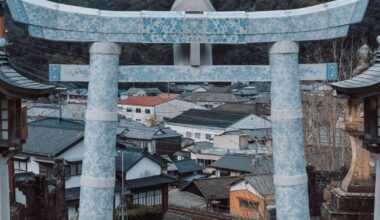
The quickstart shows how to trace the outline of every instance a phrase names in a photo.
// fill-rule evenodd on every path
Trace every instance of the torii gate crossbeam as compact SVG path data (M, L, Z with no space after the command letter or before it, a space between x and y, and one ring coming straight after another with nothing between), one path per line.
M80 220L112 219L114 176L114 150L117 114L116 110L117 102L115 92L119 75L119 59L120 47L114 42L125 43L198 43L221 44L238 44L267 42L274 43L269 52L270 61L269 72L265 71L270 77L272 84L271 92L272 106L273 149L275 171L274 176L277 219L284 220L300 220L309 219L309 207L303 143L301 102L299 89L300 67L298 61L298 41L306 41L332 39L346 36L350 24L359 23L362 19L369 0L338 0L311 7L292 10L259 12L205 12L201 14L188 14L184 12L151 12L147 11L137 12L126 12L106 11L65 5L43 0L7 0L13 19L28 25L30 35L42 39L58 41L95 42L90 50L89 78L88 106L86 112L85 151L81 181L80 212Z

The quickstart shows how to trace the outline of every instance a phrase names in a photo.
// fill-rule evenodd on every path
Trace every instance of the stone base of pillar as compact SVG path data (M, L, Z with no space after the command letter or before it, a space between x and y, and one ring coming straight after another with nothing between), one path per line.
M340 188L336 188L331 190L331 202L322 204L321 213L322 219L327 220L353 220L351 219L360 220L373 220L374 204L374 193L358 193L346 192Z

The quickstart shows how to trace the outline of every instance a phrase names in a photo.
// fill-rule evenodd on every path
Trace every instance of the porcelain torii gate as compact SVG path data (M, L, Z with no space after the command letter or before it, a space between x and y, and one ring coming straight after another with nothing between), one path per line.
M90 49L90 66L60 65L50 65L50 80L75 81L89 81L88 104L86 113L85 144L83 167L81 181L80 220L112 219L113 203L113 189L115 182L114 162L117 115L117 81L127 82L212 81L271 81L273 150L275 171L274 180L276 192L276 206L278 219L309 219L307 180L305 166L302 126L302 116L299 80L323 80L336 78L336 64L312 65L299 65L298 60L299 48L297 42L338 38L346 36L350 24L359 23L362 19L369 0L339 0L307 8L292 10L260 12L205 12L201 14L189 14L177 11L163 12L144 11L140 12L127 12L105 11L59 4L44 0L7 0L13 19L28 25L30 35L42 39L58 41L94 42ZM196 43L219 44L273 43L269 51L270 66L203 66L199 67L183 66L119 66L120 45L113 42L126 43Z

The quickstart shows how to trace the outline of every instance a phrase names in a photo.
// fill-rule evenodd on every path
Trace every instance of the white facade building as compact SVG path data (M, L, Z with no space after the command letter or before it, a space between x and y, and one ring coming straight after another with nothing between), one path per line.
M256 129L271 128L271 122L267 120L252 114L231 112L216 111L212 110L207 110L191 109L172 119L165 122L165 125L175 131L181 134L186 138L190 138L198 142L203 141L207 141L211 142L215 135L219 135L224 133L224 132L237 130L242 129Z

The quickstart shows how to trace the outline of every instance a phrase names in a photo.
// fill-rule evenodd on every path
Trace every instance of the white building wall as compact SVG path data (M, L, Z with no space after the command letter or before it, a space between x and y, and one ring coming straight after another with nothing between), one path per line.
M82 161L83 159L84 142L82 139L82 141L78 143L74 146L60 155L59 154L59 158L63 158L68 161Z
M248 137L244 135L232 134L234 135L229 135L223 134L225 135L219 135L214 137L214 147L216 148L235 149L237 150L247 148L249 144L248 143Z
M256 129L267 128L271 128L271 122L265 119L259 117L255 115L252 114L234 124L228 128L226 129L229 131L241 129Z
M66 179L65 183L65 187L66 189L71 188L80 187L80 180L81 176L71 176L73 177L68 177L70 178Z
M161 173L161 166L151 160L147 158L143 158L129 170L128 171L126 174L126 180L128 180L146 177L149 176L153 176L162 174Z
M183 137L191 138L192 139L198 142L203 141L213 142L210 140L206 139L206 134L210 134L212 139L213 139L215 135L219 135L225 132L222 128L218 129L219 128L196 127L195 126L191 127L190 126L192 125L186 126L177 124L173 124L167 123L165 125L178 133L183 135ZM198 135L195 134L199 134L199 139L198 136ZM191 134L191 136L188 135Z
M15 190L15 197L16 201L24 205L26 205L26 196L20 191L18 187L16 187Z
M147 126L151 126L152 120L154 121L155 119L155 108L151 106L142 106L128 105L124 105L118 104L118 114L125 116L127 119L131 119L135 121L139 122ZM151 111L150 112L149 114L145 113L146 108L147 109ZM141 111L141 113L136 112L136 109L140 109ZM131 110L131 112L126 111L129 107Z

